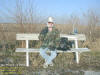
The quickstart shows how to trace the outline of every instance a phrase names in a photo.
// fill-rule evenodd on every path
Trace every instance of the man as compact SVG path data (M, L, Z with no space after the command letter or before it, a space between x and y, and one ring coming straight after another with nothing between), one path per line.
M52 60L57 56L57 52L56 49L59 45L59 41L60 37L59 31L55 28L53 21L53 19L54 18L50 17L49 16L47 26L42 30L39 36L39 40L41 41L40 54L45 60L45 62L43 66L45 68L49 67L48 66L48 65L53 66L53 64ZM50 51L50 55L49 56L46 52L49 50Z

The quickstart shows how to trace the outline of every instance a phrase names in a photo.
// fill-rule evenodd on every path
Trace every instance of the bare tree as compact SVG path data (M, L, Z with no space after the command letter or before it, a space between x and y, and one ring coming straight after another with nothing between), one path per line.
M20 25L20 29L21 33L24 33L28 32L32 33L34 29L35 30L36 29L35 27L35 23L36 19L35 21L36 15L35 17L36 13L35 8L33 6L33 2L34 4L33 0L27 0L28 4L29 3L26 9L23 7L26 5L23 5L24 0L16 0L16 7L15 16L15 20L18 26L19 25ZM22 44L24 43L23 41Z
M68 21L68 24L72 26L72 32L74 32L75 28L78 29L78 27L80 24L80 18L79 17L75 15L71 15Z
M96 34L99 34L97 33L96 33L97 23L98 25L99 19L99 18L97 14L93 11L88 11L88 14L86 15L88 23L88 35L91 41L97 40L96 39Z

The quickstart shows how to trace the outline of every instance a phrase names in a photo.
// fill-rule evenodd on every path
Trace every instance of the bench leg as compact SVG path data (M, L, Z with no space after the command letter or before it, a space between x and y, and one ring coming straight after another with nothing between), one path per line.
M79 62L79 53L77 52L75 52L76 60L77 65Z
M28 68L29 64L29 52L26 52L26 65ZM28 50L29 46L29 42L30 41L26 40L26 47Z
M29 52L26 52L26 66L29 66Z
M76 60L77 65L79 62L79 53L77 52L75 52ZM79 40L75 39L75 48L78 48L78 41Z

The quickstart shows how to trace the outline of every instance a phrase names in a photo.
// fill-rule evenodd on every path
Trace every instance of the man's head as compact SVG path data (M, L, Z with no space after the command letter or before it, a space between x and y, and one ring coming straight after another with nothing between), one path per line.
M54 26L53 23L54 25L53 19L54 18L50 17L49 16L47 26L50 28Z

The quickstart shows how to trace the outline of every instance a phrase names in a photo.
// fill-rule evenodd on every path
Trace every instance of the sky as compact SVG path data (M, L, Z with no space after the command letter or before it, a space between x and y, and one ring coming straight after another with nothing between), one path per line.
M34 11L38 14L36 15L45 16L56 16L54 17L59 16L59 17L62 16L69 15L73 14L80 15L84 12L88 11L90 9L97 11L95 12L100 12L99 9L100 11L100 0L30 0L30 1L32 5L35 9ZM0 22L12 22L12 19L9 18L13 17L14 14L16 10L16 1L19 1L17 0L0 0ZM20 0L22 1L23 9L27 10L27 9L29 5L29 0Z

